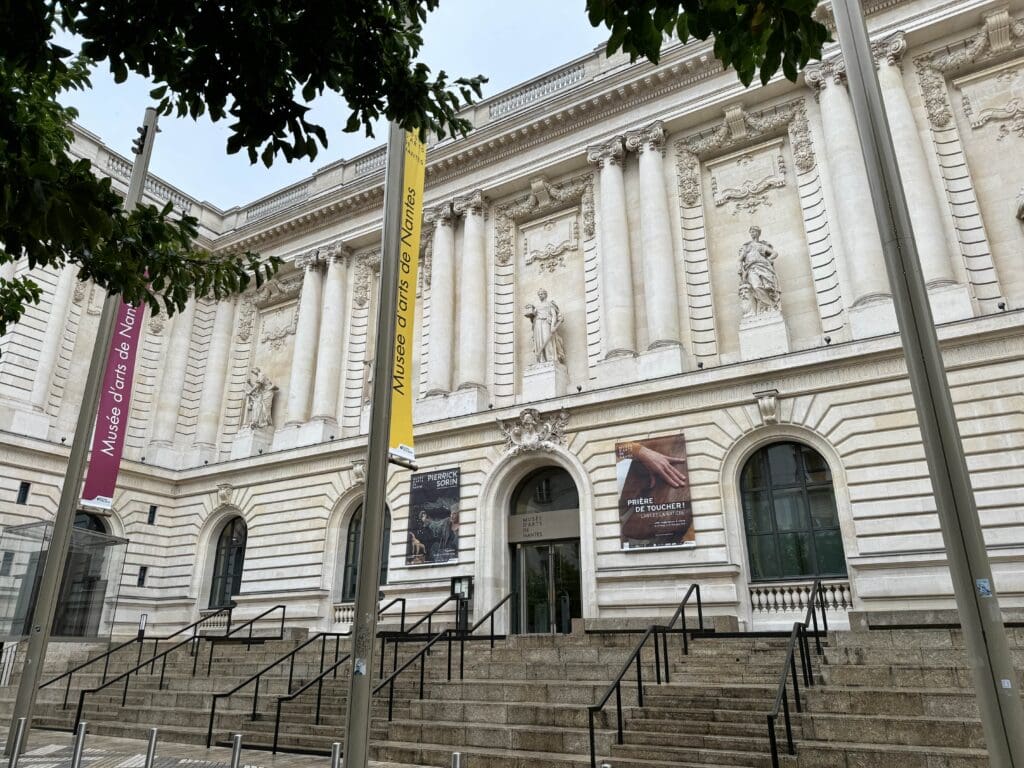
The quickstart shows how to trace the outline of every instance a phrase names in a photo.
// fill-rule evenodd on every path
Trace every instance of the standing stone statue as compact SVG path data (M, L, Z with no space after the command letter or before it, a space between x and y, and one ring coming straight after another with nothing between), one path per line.
M244 421L244 425L252 429L257 429L270 426L272 422L272 410L274 396L278 389L257 366L250 374L249 388L246 393L246 409Z
M742 314L746 317L779 312L781 308L781 296L778 277L774 262L779 255L772 245L760 239L761 229L753 225L749 230L751 239L739 248L739 295Z
M539 303L535 305L531 303L526 305L525 317L531 321L534 340L534 351L536 363L564 363L565 359L563 344L560 332L560 328L563 322L563 317L556 303L552 300L548 300L548 295L545 289L541 288L538 292Z

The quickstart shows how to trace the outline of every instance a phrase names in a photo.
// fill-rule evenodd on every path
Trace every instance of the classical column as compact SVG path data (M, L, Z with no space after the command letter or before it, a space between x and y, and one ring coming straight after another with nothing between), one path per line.
M622 163L624 152L623 137L615 137L606 143L588 148L588 161L600 168L599 183L601 202L601 256L600 260L604 308L603 329L606 358L635 355L634 310L633 287Z
M217 302L210 342L207 354L195 438L195 445L205 448L216 448L222 410L227 372L230 365L229 357L232 333L234 325L235 305L233 300Z
M316 368L317 346L319 337L322 284L322 263L316 250L296 261L296 266L305 271L299 301L298 315L291 368L286 415L286 425L304 424L309 416L311 386Z
M853 308L890 296L879 233L873 211L866 172L849 96L843 83L843 68L834 62L821 66L810 67L805 71L806 83L818 91L828 166L836 199L838 224L852 296L848 297L848 307Z
M458 355L459 389L484 388L486 383L487 340L486 327L488 315L487 303L486 254L485 217L487 202L480 190L456 201L455 212L464 216L464 230L463 249L459 272L459 328Z
M444 203L434 213L434 235L430 287L430 325L429 329L426 396L444 394L451 390L453 359L455 291L455 255L453 225L453 208L451 203Z
M939 200L920 133L917 126L901 73L900 62L907 47L904 35L899 34L878 44L875 51L880 54L878 75L894 145L899 148L899 169L911 215L911 221L918 247L925 280L929 288L956 283L952 266L952 250L946 236Z
M185 382L193 326L196 301L190 299L181 313L171 319L167 326L167 347L164 353L165 366L162 375L155 413L152 435L152 443L160 445L171 445L174 440L177 427L181 398Z
M343 348L345 317L345 292L347 281L349 251L345 247L337 246L328 255L326 280L324 288L319 332L313 402L313 418L336 423L343 359Z
M48 399L52 375L55 367L66 325L68 310L78 270L77 265L67 264L59 274L42 344L40 350L30 403L37 409L43 409Z
M647 314L648 336L648 349L679 345L679 312L672 236L663 167L665 132L662 122L658 121L640 130L627 132L625 142L627 150L637 152L639 156L639 168L641 235L643 254L644 296Z

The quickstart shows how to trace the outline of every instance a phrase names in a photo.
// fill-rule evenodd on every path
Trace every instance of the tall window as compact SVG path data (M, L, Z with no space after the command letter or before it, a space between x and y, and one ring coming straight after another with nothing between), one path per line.
M246 545L247 529L244 520L240 517L235 517L224 526L217 541L213 575L211 585L209 608L217 609L228 607L232 604L232 598L240 592Z
M741 493L752 580L766 580L846 576L846 566L831 473L825 460L811 448L795 442L770 444L756 453L747 462L741 473Z
M359 554L361 543L361 524L363 509L361 505L353 515L348 527L346 539L342 596L342 602L351 602L355 600L357 584ZM381 560L379 580L380 585L387 585L388 558L391 524L390 510L385 509L385 515L383 535L381 545Z

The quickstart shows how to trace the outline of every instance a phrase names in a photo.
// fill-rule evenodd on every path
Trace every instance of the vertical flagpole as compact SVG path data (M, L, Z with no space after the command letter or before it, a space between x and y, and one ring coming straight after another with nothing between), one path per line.
M344 746L344 764L346 768L367 768L372 698L374 639L376 634L380 564L388 461L397 301L406 132L392 122L389 128L385 177L381 266L369 439L353 630L353 657Z
M1024 768L1024 720L1016 672L1013 667L945 370L938 342L907 203L859 0L835 0L833 7L856 122L864 157L897 317L943 537L991 765L1000 768Z
M21 743L21 751L27 746L37 690L39 685L74 524L90 442L99 403L107 358L121 301L119 296L109 293L104 301L64 480L35 604L32 608L28 645L7 741L6 753L9 754L18 720L25 717L25 737ZM157 128L157 111L147 107L142 128L138 154L133 166L128 190L124 203L124 210L131 212L141 198Z

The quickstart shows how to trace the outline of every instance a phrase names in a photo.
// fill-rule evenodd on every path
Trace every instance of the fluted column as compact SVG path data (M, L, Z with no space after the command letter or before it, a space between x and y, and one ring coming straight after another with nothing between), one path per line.
M322 262L315 251L296 261L297 266L305 272L300 295L286 413L286 425L304 424L309 418L311 389L316 368L317 346L319 336L322 293Z
M805 75L808 85L818 90L825 143L828 155L827 161L836 198L838 225L846 261L846 271L850 285L849 307L854 307L890 296L880 237L871 203L871 195L849 95L843 83L843 69L833 62L824 66L807 68Z
M68 310L78 270L77 266L68 263L59 274L42 344L40 349L31 398L31 404L36 408L41 409L45 407L49 393L52 376L59 352L66 324Z
M177 427L181 398L185 382L195 311L195 301L190 299L183 310L167 324L167 348L164 354L165 365L160 384L159 398L157 399L152 434L152 443L160 445L169 445L173 443Z
M633 287L622 163L624 155L623 137L616 137L604 144L588 148L588 160L599 168L599 178L601 205L601 257L599 261L601 269L604 308L603 331L607 358L635 354L634 309Z
M637 152L639 156L639 170L641 235L643 254L644 295L647 316L648 348L679 345L679 310L673 245L663 167L665 133L663 124L659 121L643 129L626 133L625 142L627 150Z
M337 411L343 361L343 345L345 317L345 293L348 269L348 250L339 246L328 255L326 280L324 285L317 354L313 402L313 418L328 421L337 421Z
M455 284L455 254L453 224L453 208L451 202L440 206L434 213L434 235L430 287L430 323L428 344L427 396L446 393L451 390L454 334Z
M195 440L197 447L212 448L217 446L227 372L230 365L229 357L232 333L234 324L235 305L232 300L217 302L209 348L207 353Z
M912 225L920 256L923 272L928 288L956 283L952 266L952 250L946 236L939 200L920 133L916 123L900 69L900 60L907 47L904 35L900 34L881 43L878 75L894 145L899 148L898 157L900 174L909 207Z
M488 316L487 305L486 250L485 217L487 201L479 190L455 202L455 212L464 215L464 230L463 249L459 272L459 292L458 389L484 388L486 383L486 325Z

